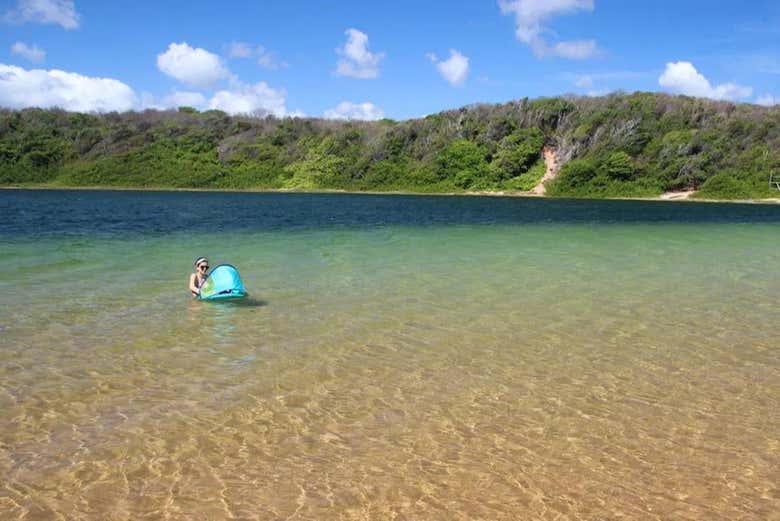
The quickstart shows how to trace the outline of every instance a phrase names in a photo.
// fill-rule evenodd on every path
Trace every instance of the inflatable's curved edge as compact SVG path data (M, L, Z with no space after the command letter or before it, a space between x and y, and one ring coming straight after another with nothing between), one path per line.
M224 293L211 296L205 298L200 296L199 295L198 300L206 302L211 301L229 300L233 300L242 299L248 297L248 292L232 292L230 293Z
M223 263L218 265L213 268L201 287L201 288L205 288L210 281L210 279L215 272L218 272L219 268L230 268L235 274L235 282L238 282L232 288L228 288L206 296L198 295L198 300L203 301L210 301L233 300L245 298L248 294L244 287L237 268L230 264Z

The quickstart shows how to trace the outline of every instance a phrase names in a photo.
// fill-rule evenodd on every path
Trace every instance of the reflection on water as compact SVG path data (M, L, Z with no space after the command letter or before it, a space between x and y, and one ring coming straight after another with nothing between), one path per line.
M780 278L768 276L766 267L776 261L777 225L705 225L681 226L510 225L248 233L202 237L211 254L238 265L252 299L220 304L193 301L186 292L186 274L195 248L189 236L88 242L75 246L66 241L8 246L18 263L0 275L0 519L779 519L780 497L780 357L777 331L768 318L776 315ZM23 287L24 300L11 293Z

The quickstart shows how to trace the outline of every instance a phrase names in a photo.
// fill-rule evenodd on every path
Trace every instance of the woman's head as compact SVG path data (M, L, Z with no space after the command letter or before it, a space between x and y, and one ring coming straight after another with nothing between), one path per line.
M197 270L201 271L205 271L209 269L209 262L207 258L205 257L198 257L195 262L194 265L196 269Z

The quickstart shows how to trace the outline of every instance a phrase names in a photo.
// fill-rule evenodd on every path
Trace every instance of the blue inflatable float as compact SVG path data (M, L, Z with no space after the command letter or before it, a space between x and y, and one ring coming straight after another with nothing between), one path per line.
M210 301L245 298L249 295L244 287L237 269L233 266L228 264L222 264L215 267L209 274L200 289L200 293L198 299L204 301Z

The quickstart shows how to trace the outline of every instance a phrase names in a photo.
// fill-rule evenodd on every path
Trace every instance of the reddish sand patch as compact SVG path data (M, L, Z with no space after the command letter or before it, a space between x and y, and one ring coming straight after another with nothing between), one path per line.
M559 167L555 149L551 147L544 147L542 152L546 166L546 172L540 181L531 191L531 193L539 195L544 195L546 192L545 182L553 179L558 175Z

